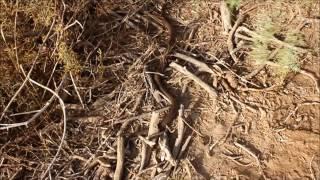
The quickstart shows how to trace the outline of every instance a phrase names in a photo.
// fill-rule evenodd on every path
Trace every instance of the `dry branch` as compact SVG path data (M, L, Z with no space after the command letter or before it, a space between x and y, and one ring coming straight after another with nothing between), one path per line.
M51 93L58 99L62 110L63 118L63 132L59 146L55 155L51 161L48 167L44 173L42 175L42 180L45 177L50 170L58 156L62 148L63 143L65 138L67 127L67 117L65 109L65 106L63 101L59 95L54 91L47 87L35 81L30 78L28 78L29 81L34 84L44 89L45 89Z
M221 1L220 8L221 20L223 25L224 33L226 33L226 34L232 29L231 18L231 14L230 10L227 5L226 1Z
M174 158L169 146L169 141L168 132L165 131L161 137L159 139L159 146L161 150L163 153L163 158L169 162L171 166L176 166L177 164L176 160Z
M81 104L83 109L85 108L85 106L82 99L77 87L71 72L70 73L69 72L72 83L74 87L74 91L75 90Z
M173 56L174 56L181 59L193 64L194 65L198 68L198 70L203 72L207 72L211 74L214 74L213 70L206 64L192 57L179 53L174 53Z
M114 180L121 180L123 175L124 161L124 137L120 135L119 137L118 135L117 142L117 160L116 167L114 175Z
M184 144L182 146L178 156L178 159L180 159L186 150L192 138L191 134L190 136L187 137Z
M155 134L159 133L159 129L158 126L160 121L159 116L160 114L157 112L153 112L151 118L149 126L148 135L147 140L151 139L149 137ZM141 163L139 171L141 172L148 164L150 159L151 154L151 150L147 143L143 142L142 146L141 155ZM154 142L157 140L153 139L152 142Z
M57 97L54 94L45 104L41 109L36 111L36 115L35 113L31 118L24 122L17 123L11 124L0 124L0 130L8 129L13 128L19 127L22 126L27 126L42 114L52 103ZM60 91L66 78L66 75L64 75L59 85L55 91L56 95Z
M237 142L234 142L235 145L243 150L253 157L256 161L257 164L260 168L260 161L257 155L248 149L248 148L241 144Z
M28 126L28 124L35 120L38 117L48 108L55 99L58 99L62 110L63 118L63 132L59 146L55 155L51 161L45 172L42 175L42 179L45 178L45 177L50 170L52 166L57 158L62 148L63 143L65 138L66 132L67 119L64 102L63 101L58 94L58 93L60 90L66 77L66 75L64 75L56 91L54 91L47 87L31 79L29 73L31 72L30 70L26 78L26 80L27 80L33 84L34 84L53 94L53 95L47 102L41 110L40 110L27 121L21 123L7 124L0 124L0 130L5 129L13 128L21 126ZM24 70L21 67L22 71Z
M183 121L184 117L184 107L185 106L181 105L180 106L178 117L177 120L178 118L177 127L177 132L178 134L176 139L175 142L173 149L173 158L177 159L177 158L179 154L183 138L183 137L185 130L184 119Z
M35 58L34 59L31 67L27 74L27 76L19 88L15 93L13 97L11 98L9 102L4 109L1 115L0 120L1 121L5 115L5 114L8 110L11 105L15 99L19 94L26 84L28 80L29 77L30 79L30 76L40 55L41 48L40 47ZM48 39L51 32L55 23L55 19L53 19L52 23L49 30L46 35L43 41L43 44L45 44Z
M170 67L171 67L187 76L187 77L191 79L199 85L209 93L213 98L217 98L218 95L216 90L215 89L204 82L199 78L193 74L184 67L183 67L178 64L174 62L173 61L170 65Z

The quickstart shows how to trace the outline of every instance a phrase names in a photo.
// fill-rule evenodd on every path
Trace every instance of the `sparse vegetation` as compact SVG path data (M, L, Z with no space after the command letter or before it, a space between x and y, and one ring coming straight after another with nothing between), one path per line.
M287 0L257 1L226 0L222 1L198 0L168 1L158 0L109 0L103 1L73 0L0 0L0 179L155 179L164 177L170 179L286 179L320 179L318 168L320 157L318 150L320 145L319 106L319 54L315 44L319 44L319 16L318 1ZM227 25L224 29L221 9L227 10ZM277 84L279 77L288 81L285 86ZM250 63L271 65L260 69ZM240 29L245 28L253 33L244 32ZM174 43L168 44L169 38Z
M275 43L270 39L275 38L282 38L283 41L290 44L294 46L300 46L304 44L302 37L302 35L297 32L292 32L292 30L284 30L282 22L282 19L280 19L280 12L273 11L273 12L266 11L260 12L257 16L255 23L255 32L264 38L258 38L254 36L253 37L252 51L249 54L249 58L258 64L270 64L271 61L275 66L272 67L279 76L285 76L288 72L293 71L299 71L299 66L298 52L291 49Z
M231 11L233 11L239 8L241 1L242 0L226 0L226 2L229 7Z

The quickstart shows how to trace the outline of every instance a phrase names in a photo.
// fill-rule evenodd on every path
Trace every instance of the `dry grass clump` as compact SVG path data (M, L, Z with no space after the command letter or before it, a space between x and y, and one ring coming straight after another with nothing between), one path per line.
M58 58L64 65L64 70L67 72L71 71L74 72L79 72L81 69L81 65L80 67L79 60L77 54L69 47L68 47L66 43L62 42L58 45L57 51L58 53Z
M79 177L73 172L80 172L80 176L87 177L97 176L97 169L102 168L101 164L96 165L97 159L109 159L111 166L115 163L114 159L105 158L101 151L111 146L120 125L111 125L115 121L109 119L121 119L133 115L137 112L150 111L152 107L144 103L146 99L150 99L150 94L144 97L146 92L143 77L143 65L156 54L160 54L156 47L158 40L150 37L126 24L125 18L144 6L146 2L136 2L131 4L126 1L114 3L97 3L86 1L36 1L0 2L1 37L0 59L1 63L0 70L0 112L2 117L0 121L0 144L3 145L0 151L1 157L0 179L9 177L14 178L31 178L38 179L48 174L42 174L52 165L50 169L50 175L54 177L75 178ZM58 91L66 106L68 114L67 124L63 123L59 102L51 101L52 94L28 82L24 83L29 70L31 79L53 90ZM43 112L26 126L20 126L6 130L5 127L33 119L39 110ZM127 131L128 135L141 127L140 123L133 122ZM56 155L60 141L64 142L62 150L52 164L52 158ZM117 16L109 11L116 6L123 9ZM61 139L63 125L67 125L66 139ZM57 88L65 75L67 77L61 89ZM106 119L85 118L85 116L102 116ZM115 153L112 148L105 152L113 156ZM142 108L137 108L137 104L142 104ZM114 171L103 166L104 170Z
M83 23L88 14L88 10L91 4L85 1L69 2L49 0L46 1L38 0L33 1L0 1L0 8L0 97L1 127L0 137L1 151L0 149L1 158L0 179L15 178L33 178L38 179L48 166L41 163L50 163L55 153L61 137L60 114L59 107L56 107L57 102L51 100L51 94L29 82L25 83L27 72L30 71L30 78L35 81L54 90L59 86L62 75L68 72L72 72L75 79L81 69L83 51L75 52L74 45L83 29L74 23L77 19ZM46 109L29 124L28 127L22 126L6 130L5 127L30 120L42 108ZM66 94L65 100L69 98L69 102L74 100L71 97L74 90L64 87Z

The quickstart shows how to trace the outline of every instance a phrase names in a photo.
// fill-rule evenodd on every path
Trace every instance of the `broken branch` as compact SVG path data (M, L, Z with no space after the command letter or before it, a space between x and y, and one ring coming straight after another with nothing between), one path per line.
M199 78L193 74L184 67L183 67L180 65L174 62L173 61L170 65L170 67L174 68L176 70L185 75L191 79L199 85L209 93L212 97L217 98L218 95L216 90L215 89L204 82Z

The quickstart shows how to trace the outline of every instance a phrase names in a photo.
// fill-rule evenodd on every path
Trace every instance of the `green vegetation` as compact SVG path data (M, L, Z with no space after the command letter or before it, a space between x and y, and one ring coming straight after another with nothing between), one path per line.
M233 11L237 9L238 9L239 5L240 7L241 0L226 0L226 2L229 7L231 11Z
M258 64L273 64L272 67L279 76L283 76L292 71L299 71L298 52L291 49L275 43L272 39L276 38L294 46L300 46L304 44L303 40L301 35L297 32L286 30L282 26L281 22L280 13L275 10L270 16L268 12L263 12L259 13L255 22L255 32L264 38L259 38L253 37L252 51L249 54L250 59L254 61Z

